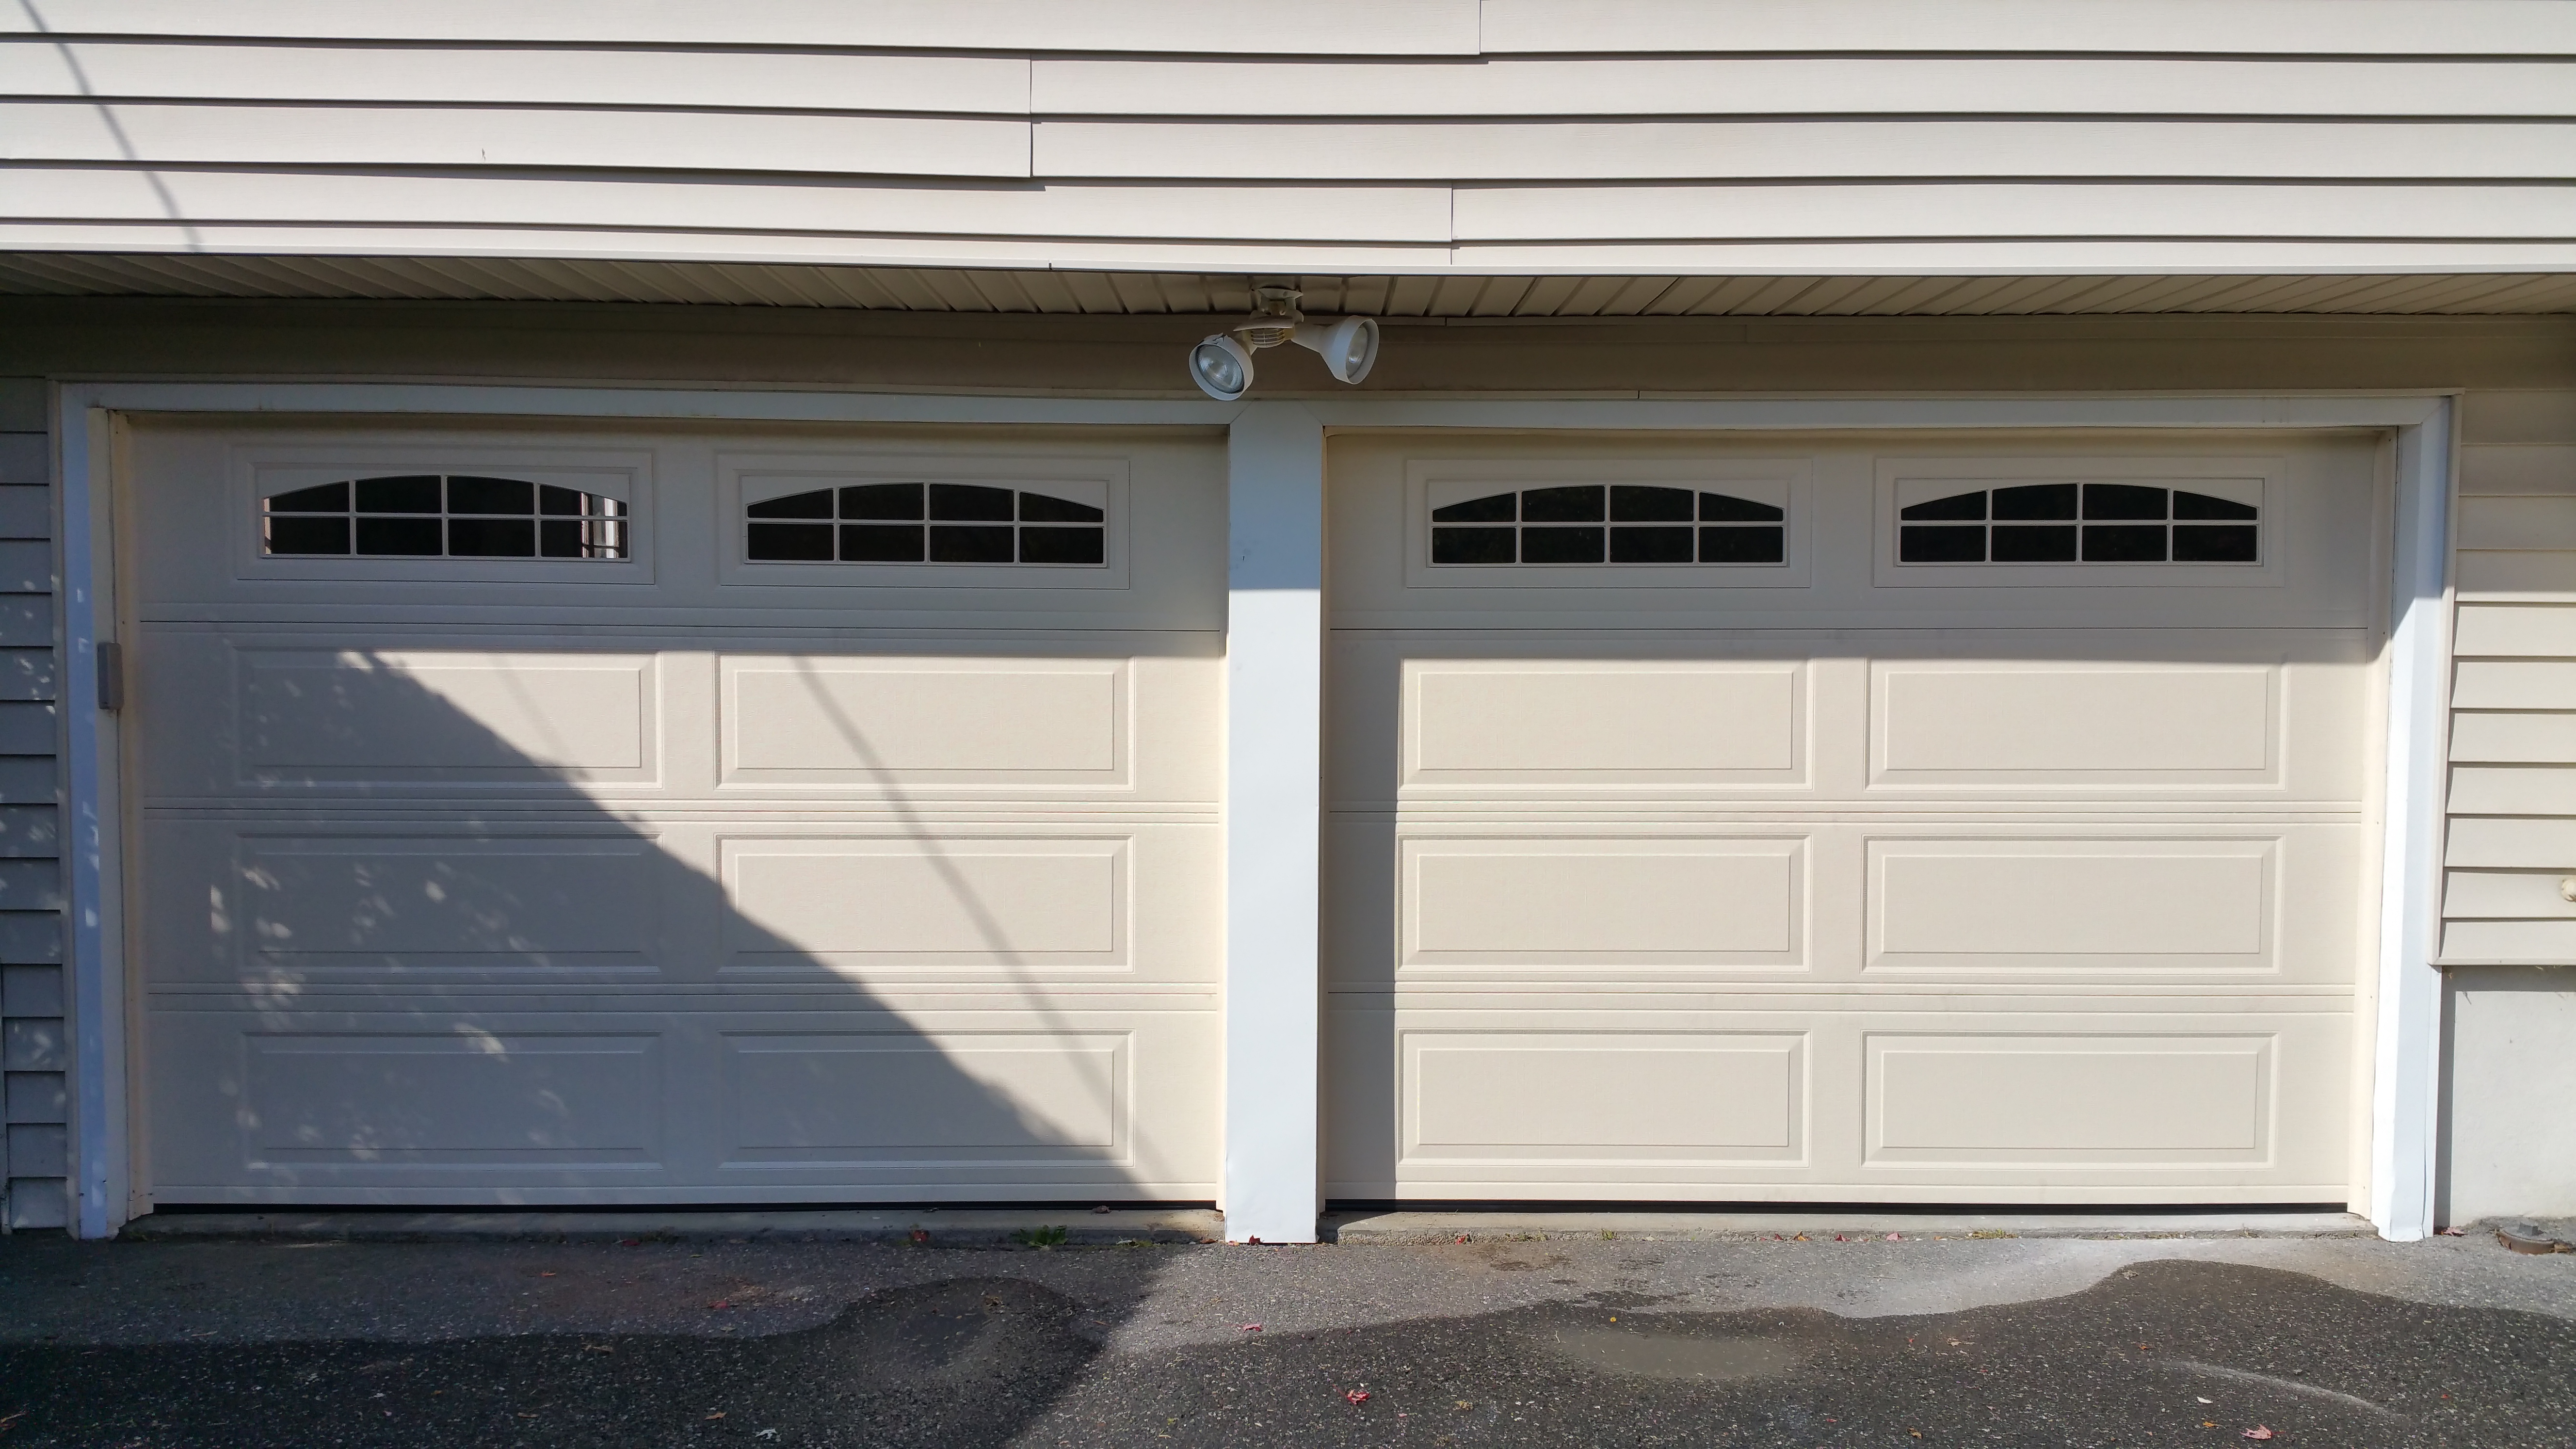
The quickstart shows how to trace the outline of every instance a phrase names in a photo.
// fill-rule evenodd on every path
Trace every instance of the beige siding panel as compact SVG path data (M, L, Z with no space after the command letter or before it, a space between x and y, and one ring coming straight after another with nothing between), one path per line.
M2521 605L2470 603L2460 607L2454 632L2454 652L2463 656L2519 656L2576 658L2576 608L2565 605Z
M2324 116L2445 115L2564 117L2576 113L2576 67L2563 62L2411 62L2398 71L2385 62L2065 57L2006 59L1956 56L1523 59L1345 64L1314 60L1036 59L1031 74L1031 109L1041 115L1407 117L1879 114L2083 114ZM219 77L189 78L170 67L162 94L183 96L228 83ZM447 99L413 94L436 80L388 78L399 90L386 99ZM330 78L299 83L333 88Z
M2461 711L2455 715L2451 735L2451 759L2466 762L2576 764L2576 713Z
M144 42L47 42L20 36L0 42L0 95L132 99L649 107L737 107L760 110L919 112L1020 115L1027 112L1030 62L1018 57L476 48L235 44L211 65L206 45Z
M2463 498L2459 504L2457 546L2472 550L2562 550L2576 548L2576 497L2472 497Z
M2498 818L2454 815L2444 860L2453 867L2516 869L2576 868L2576 819L2557 817Z
M2554 55L2576 52L2576 7L2516 0L2305 0L2095 0L2075 7L2047 0L1963 0L1935 6L1908 0L1832 0L1788 6L1764 0L1632 0L1571 6L1560 0L1485 0L1482 47L1489 53L1662 52L2004 51L2189 53Z
M2461 491L2467 495L2576 495L2576 446L2540 444L2521 445L2489 445L2463 448L2461 456Z
M2566 961L2576 958L2576 921L2490 920L2454 920L2446 922L2443 933L2443 955L2458 960L2507 960Z
M2256 237L2418 237L2436 217L2453 236L2540 240L2576 234L2576 189L2383 185L2225 186L2184 183L2116 185L1983 183L1954 185L1733 186L1459 187L1454 220L1460 241L1545 242L1584 240L1912 236L1991 237L2120 235L2143 238Z
M12 160L328 166L470 166L860 173L1016 178L1029 175L1029 125L1019 120L574 109L340 107L0 102L0 156Z
M352 6L333 0L263 0L217 8L179 0L83 0L72 17L51 6L0 11L0 32L221 38L655 44L1121 52L1369 54L1474 54L1478 41L1478 0L1114 0L875 0L856 6L825 0L734 0L722 5L635 6L620 0L453 0L434 6Z
M2576 661L2525 661L2463 660L2456 666L2454 705L2459 708L2576 709Z
M1002 238L1084 236L1263 241L1284 239L1442 241L1448 238L1449 195L1445 188L1259 188L1119 186L974 187L881 185L819 186L613 180L510 179L411 175L338 175L221 171L137 171L39 168L7 174L11 206L20 215L168 222L173 214L206 222L366 223L612 228L686 228L716 223L734 231L793 230L970 234Z
M2511 596L2551 601L2567 598L2576 588L2576 552L2512 551L2462 551L2456 555L2456 587L2462 596Z
M2519 390L2515 391L2481 391L2468 394L2463 401L2462 442L2469 445L2510 444L2576 444L2576 391Z
M2453 918L2576 919L2576 901L2570 901L2560 883L2566 878L2561 872L2543 870L2522 872L2452 871L2446 877L2444 905L2446 915Z
M2576 814L2576 770L2544 765L2458 765L2451 771L2450 808L2462 814L2559 816Z
M1037 127L1033 166L1038 176L1085 177L1511 181L1574 179L1902 177L2552 178L2576 176L2576 126L2543 122L2416 124L2385 122L1987 120L1481 122L1468 124L1291 122L1044 122Z

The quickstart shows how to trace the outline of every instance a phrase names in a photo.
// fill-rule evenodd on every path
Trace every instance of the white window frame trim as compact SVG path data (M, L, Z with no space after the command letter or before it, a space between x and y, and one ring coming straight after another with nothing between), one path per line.
M74 1236L111 1238L132 1213L117 720L98 705L97 644L116 638L110 511L117 416L142 413L400 414L626 420L1225 427L1229 435L1229 695L1228 730L1226 797L1229 870L1223 1197L1230 1241L1314 1242L1320 1199L1320 811L1324 438L1335 429L1819 431L1832 430L2389 428L2396 435L2396 522L2389 633L2384 845L2368 1158L2369 1219L2385 1238L2410 1242L2434 1230L2442 985L2436 967L2452 601L2448 547L2456 477L2456 393L2395 393L1771 398L1680 396L1615 399L1361 397L1228 403L1079 397L418 383L103 382L59 383L53 416L63 508L59 563L65 791L60 832L68 879Z

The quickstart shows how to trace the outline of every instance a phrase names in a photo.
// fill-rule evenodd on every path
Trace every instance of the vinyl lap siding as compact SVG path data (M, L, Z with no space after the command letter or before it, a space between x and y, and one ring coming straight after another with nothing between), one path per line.
M2576 877L2576 392L2473 393L2465 406L2456 535L2457 609L2443 956L2449 962L2576 963L2576 905L2562 893L2561 880Z
M5 1069L5 1147L0 1153L6 1196L0 1208L8 1228L56 1228L68 1221L68 1039L61 912L64 892L56 843L58 794L53 529L48 435L43 432L46 389L40 381L0 379L0 542L0 1069Z
M587 2L366 7L270 0L220 7L133 0L37 3L0 15L0 250L216 251L1307 272L2462 271L2576 266L2576 6L2551 0L2414 0L1909 4L1549 3L891 3L852 7L774 0L696 11Z

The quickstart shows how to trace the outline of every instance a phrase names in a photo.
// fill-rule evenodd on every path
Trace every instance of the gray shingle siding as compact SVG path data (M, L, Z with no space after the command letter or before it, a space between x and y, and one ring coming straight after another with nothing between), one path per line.
M69 1222L69 1076L71 1045L61 912L65 894L56 842L59 792L55 577L50 439L45 432L46 386L37 379L0 379L0 1110L0 1180L7 1184L0 1217L10 1229L61 1228Z

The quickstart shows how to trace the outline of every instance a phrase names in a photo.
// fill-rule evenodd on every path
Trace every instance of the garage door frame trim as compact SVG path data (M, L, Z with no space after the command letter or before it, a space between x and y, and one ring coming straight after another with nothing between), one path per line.
M1302 400L1294 406L1320 431L1407 428L1526 431L1854 431L2049 428L2192 429L2383 428L2395 436L2397 510L2390 620L2386 811L2370 1120L2370 1218L2385 1237L2412 1241L2433 1229L2440 984L2434 961L2450 607L2448 528L2454 505L2456 393L2369 394L1808 398L1466 399L1400 396ZM1320 498L1322 458L1305 429L1267 426L1282 404L1039 396L451 384L77 381L56 384L54 413L63 521L58 548L65 796L61 846L67 861L75 1081L72 1096L76 1237L110 1237L132 1212L116 717L101 707L97 645L116 640L116 606L107 518L121 413L442 415L586 420L1185 427L1228 429L1236 467L1311 471ZM1260 1064L1228 1069L1228 1098L1273 1088L1289 1101L1315 1101L1316 1024L1283 1034L1267 1021ZM1314 1132L1275 1142L1228 1144L1228 1197L1243 1189L1320 1180ZM1323 663L1320 630L1309 643L1262 652L1291 697L1319 692ZM1265 979L1272 998L1319 984L1318 962L1271 953L1264 971L1290 970L1303 980ZM1322 574L1320 530L1277 541ZM1244 839L1264 822L1228 819L1229 836ZM1304 836L1319 822L1280 820ZM1299 809L1290 791L1269 809Z

